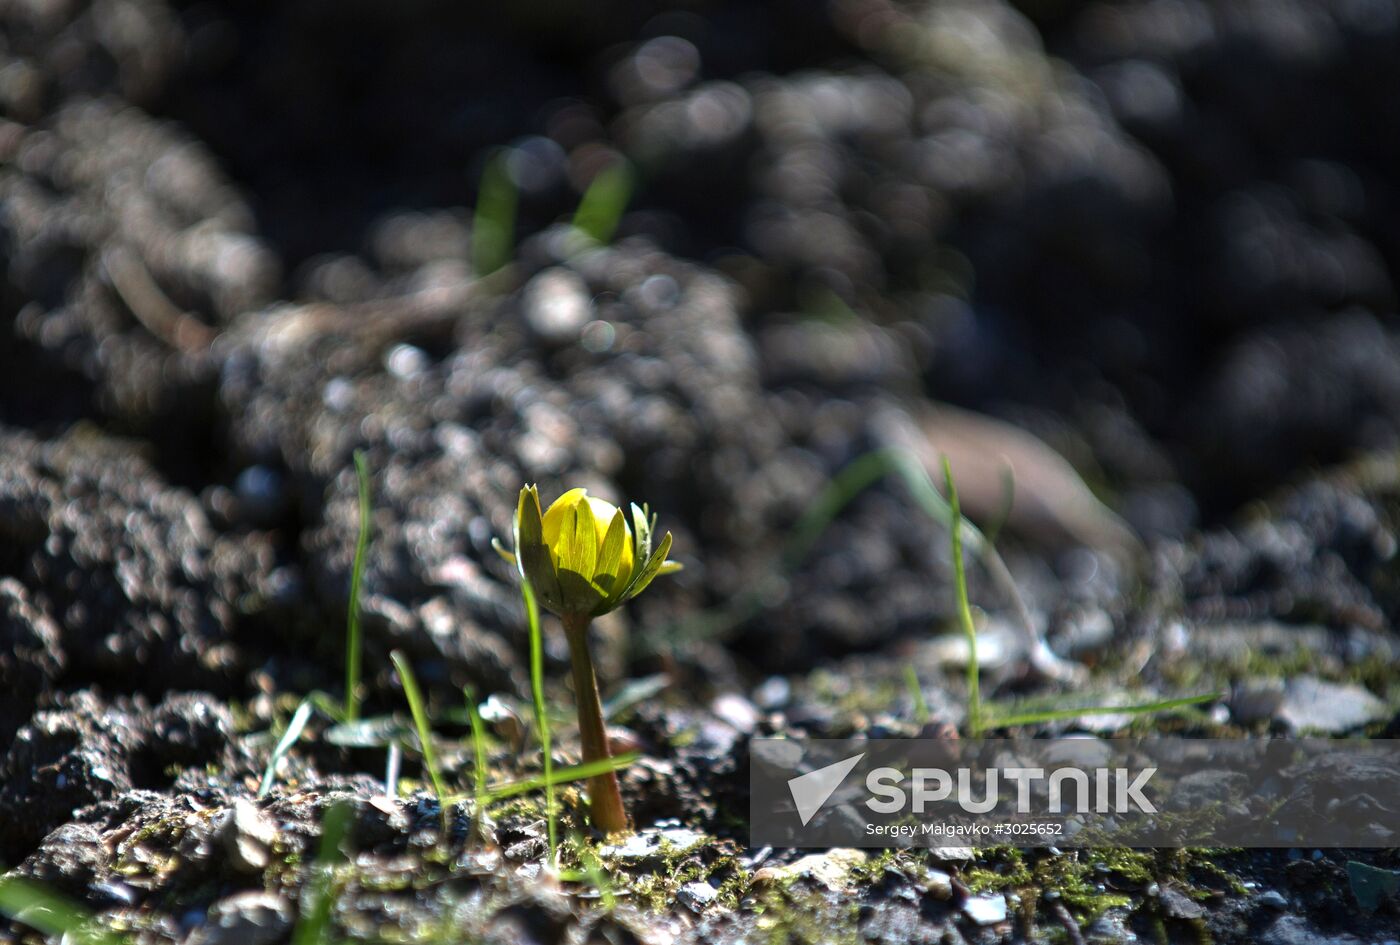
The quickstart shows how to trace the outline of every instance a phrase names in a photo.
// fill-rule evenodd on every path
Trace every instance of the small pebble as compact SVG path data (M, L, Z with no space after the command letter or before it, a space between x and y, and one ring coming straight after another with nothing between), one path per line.
M583 327L593 319L594 307L583 279L570 270L555 267L536 275L525 288L522 303L524 317L531 330L542 340L557 344L567 343L578 338Z
M716 900L719 890L707 882L698 881L685 884L677 894L677 902L696 913L701 913Z
M1000 894L990 893L969 898L963 906L963 912L975 922L981 925L992 925L1006 920L1008 915L1008 905L1004 896Z

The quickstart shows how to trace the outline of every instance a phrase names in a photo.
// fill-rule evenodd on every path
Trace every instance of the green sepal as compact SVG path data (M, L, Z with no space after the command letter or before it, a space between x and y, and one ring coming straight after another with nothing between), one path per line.
M559 579L549 551L543 541L543 519L536 485L522 487L514 523L514 535L516 546L516 565L521 576L530 582L540 601L547 608L558 613L564 602Z
M666 562L666 557L672 545L672 538L671 533L667 532L662 539L657 549L647 560L643 568L639 571L623 596L623 600L631 599L641 593L661 571Z
M493 537L491 541L491 546L501 558L513 566L517 565L517 559L515 554L505 548L498 538Z
M633 503L630 506L633 523L634 555L634 568L637 562L644 562L649 560L651 552L651 530L646 509Z

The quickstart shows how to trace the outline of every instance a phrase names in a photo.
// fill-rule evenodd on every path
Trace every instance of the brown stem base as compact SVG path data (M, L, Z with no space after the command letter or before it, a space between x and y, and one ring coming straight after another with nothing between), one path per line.
M607 760L612 756L605 726L597 680L588 646L588 629L592 620L588 616L567 616L562 619L568 641L570 652L584 762ZM610 772L589 778L590 813L594 826L607 833L630 831L630 822L623 805L616 773Z

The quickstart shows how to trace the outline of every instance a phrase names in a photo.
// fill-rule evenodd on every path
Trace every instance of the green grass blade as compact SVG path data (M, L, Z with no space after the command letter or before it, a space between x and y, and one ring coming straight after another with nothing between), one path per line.
M129 939L97 924L90 912L83 907L33 881L11 874L0 878L0 912L15 922L30 927L46 937L70 942L74 945L124 945Z
M325 945L329 940L331 914L334 903L334 863L341 857L343 845L348 834L354 807L346 801L333 805L327 812L322 823L322 835L314 867L314 875L305 890L309 906L303 906L292 939L293 945Z
M301 701L294 712L286 729L274 748L266 767L257 796L260 800L269 793L275 781L277 768L282 760L299 739L311 718L315 707L315 700L311 695Z
M915 722L922 727L928 725L931 720L931 715L922 691L921 684L914 666L905 665L905 676L906 686L913 702Z
M474 813L479 814L486 791L488 776L488 758L485 731L478 707L474 689L468 685L463 690L469 719L474 759L474 780L475 796Z
M488 161L483 172L473 220L472 243L472 262L477 276L486 276L502 268L510 262L514 251L518 193L507 166L508 157L505 152L499 152Z
M491 803L510 797L542 789L548 792L557 785L575 782L624 768L636 761L638 754L634 752L552 770L549 774L502 784L488 789L488 796Z
M603 715L606 720L613 721L621 717L637 705L649 701L664 692L670 684L670 677L663 673L627 681L612 697L603 702Z
M949 530L953 565L958 616L969 647L969 655L967 672L968 708L969 731L975 737L982 732L980 688L980 674L977 651L977 634L971 613L968 595L962 543L962 519L958 495L948 459L945 455L942 459L942 467L948 495L948 502L951 518Z
M817 498L806 509L793 530L783 556L785 569L791 570L803 562L836 516L860 494L897 468L893 460L893 451L882 449L861 455L841 469Z
M608 244L612 239L633 193L634 177L630 167L625 162L617 162L603 169L592 180L582 198L573 218L572 225L600 244Z
M439 803L445 832L449 821L449 807L447 803L447 794L434 749L431 729L425 703L409 662L400 651L392 651L391 658L399 677L412 715L419 741L423 761Z
M531 688L537 735L543 755L543 766L546 785L546 809L550 865L555 863L557 854L557 811L554 785L550 722L545 699L544 650L542 630L538 605L529 581L525 579L521 586L529 631Z
M385 794L391 798L397 798L402 756L402 748L400 743L396 741L387 745L385 779Z
M809 555L818 540L838 514L861 493L888 475L896 475L902 481L921 510L936 522L948 528L952 527L953 511L947 500L941 495L919 460L904 450L887 446L861 455L842 468L805 512L795 527L783 556L784 570L793 570ZM978 557L1016 609L1018 618L1034 633L1033 622L1009 572L991 544L977 527L959 515L962 543Z
M985 540L989 546L995 546L1003 529L1010 519L1015 503L1015 481L1014 470L1008 465L1001 468L1002 495L995 518L982 530Z
M1217 700L1221 697L1221 693L1208 693L1199 695L1124 706L1096 706L1039 710L1001 716L993 714L983 722L983 729L995 729L1038 724L1045 722L1072 719L1088 715L1112 715L1116 714L1137 715L1164 712Z
M336 723L342 723L346 722L344 715L344 706L342 701L322 691L317 690L308 694L306 698L311 702L315 709L328 719Z
M755 586L739 594L726 606L687 618L638 638L638 644L659 652L681 641L708 639L725 636L762 612L774 593L781 593L785 577L801 565L835 517L863 491L890 474L899 477L922 512L944 527L951 527L952 511L919 460L905 450L887 446L861 455L840 470L799 519L782 554L778 573L763 576ZM1011 605L1028 640L1036 641L1030 658L1038 669L1065 669L1040 638L1034 620L1008 568L991 543L974 524L962 518L960 529L962 542L976 556Z
M360 705L359 686L362 658L361 619L361 592L371 528L370 476L364 451L356 450L354 456L358 485L359 528L352 570L347 622L346 665L345 720L351 722L358 720Z

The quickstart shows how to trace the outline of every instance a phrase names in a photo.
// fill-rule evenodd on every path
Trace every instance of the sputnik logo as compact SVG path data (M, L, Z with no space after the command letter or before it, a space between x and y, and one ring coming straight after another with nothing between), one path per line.
M862 752L854 756L791 779L787 783L802 825L806 826L866 754Z

